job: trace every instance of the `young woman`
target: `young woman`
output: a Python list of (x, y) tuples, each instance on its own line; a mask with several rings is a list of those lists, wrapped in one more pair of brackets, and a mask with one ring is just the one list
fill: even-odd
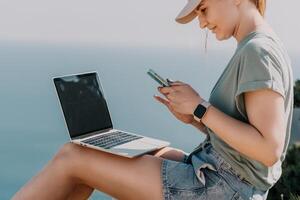
[(264, 20), (265, 0), (190, 0), (178, 16), (176, 20), (181, 23), (186, 23), (198, 17), (201, 28), (208, 28), (216, 35), (217, 40), (224, 40), (234, 36), (237, 42), (236, 51), (211, 92), (209, 100), (205, 101), (190, 85), (179, 81), (173, 82), (171, 87), (158, 88), (163, 97), (154, 96), (157, 100), (165, 105), (182, 122), (193, 125), (207, 135), (206, 140), (199, 145), (194, 151), (187, 155), (182, 151), (170, 148), (165, 148), (150, 155), (130, 159), (82, 147), (69, 143), (65, 145), (40, 173), (29, 182), (15, 195), (12, 199), (44, 199), (87, 199), (95, 188), (118, 199), (230, 199), (266, 199), (268, 191), (281, 176), (281, 164), (285, 157), (290, 135), (293, 99), (293, 78), (289, 58), (282, 44), (271, 28)]

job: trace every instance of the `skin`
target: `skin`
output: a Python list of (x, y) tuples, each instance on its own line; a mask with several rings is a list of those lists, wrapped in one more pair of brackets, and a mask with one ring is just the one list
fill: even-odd
[[(160, 174), (162, 158), (183, 161), (184, 151), (168, 147), (154, 152), (150, 155), (146, 155), (130, 159), (83, 147), (67, 142), (41, 172), (30, 180), (12, 199), (16, 200), (37, 199), (87, 199), (95, 188), (118, 199), (163, 199)], [(205, 115), (200, 123), (195, 121), (192, 114), (198, 104), (204, 100), (190, 85), (178, 81), (173, 83), (171, 87), (157, 88), (163, 97), (155, 96), (156, 100), (166, 106), (176, 118), (186, 124), (191, 124), (205, 134), (205, 126), (212, 130), (229, 145), (241, 153), (268, 166), (272, 165), (277, 162), (283, 149), (286, 123), (284, 119), (284, 99), (280, 94), (267, 89), (244, 93), (246, 111), (249, 119), (249, 123), (241, 122), (222, 112), (213, 106), (209, 107)], [(200, 28), (208, 28), (215, 32), (217, 40), (224, 40), (234, 37), (238, 43), (249, 33), (259, 27), (271, 28), (265, 22), (253, 4), (246, 0), (203, 0), (197, 12)], [(260, 112), (267, 109), (269, 112)]]

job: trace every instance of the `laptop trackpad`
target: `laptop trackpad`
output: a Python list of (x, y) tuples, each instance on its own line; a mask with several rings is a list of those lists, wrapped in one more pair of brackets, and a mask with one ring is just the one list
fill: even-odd
[(110, 151), (123, 154), (125, 155), (129, 155), (136, 154), (140, 152), (146, 152), (158, 148), (155, 145), (143, 142), (142, 140), (137, 140), (124, 144), (111, 148)]

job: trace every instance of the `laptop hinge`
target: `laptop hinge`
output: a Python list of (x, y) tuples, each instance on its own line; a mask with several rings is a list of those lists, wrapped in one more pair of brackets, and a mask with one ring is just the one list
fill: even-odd
[(82, 135), (74, 137), (72, 137), (72, 140), (81, 139), (89, 137), (95, 135), (102, 133), (107, 132), (111, 130), (113, 130), (113, 128), (107, 128), (109, 129), (100, 130), (102, 131), (97, 131)]

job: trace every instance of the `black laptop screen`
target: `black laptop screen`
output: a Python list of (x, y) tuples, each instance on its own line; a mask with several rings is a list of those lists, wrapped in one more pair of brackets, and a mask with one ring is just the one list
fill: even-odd
[(71, 138), (79, 136), (96, 131), (105, 129), (112, 128), (112, 124), (108, 109), (107, 104), (105, 99), (100, 85), (96, 73), (88, 73), (86, 74), (74, 75), (56, 78), (54, 80), (55, 85), (62, 108)]

